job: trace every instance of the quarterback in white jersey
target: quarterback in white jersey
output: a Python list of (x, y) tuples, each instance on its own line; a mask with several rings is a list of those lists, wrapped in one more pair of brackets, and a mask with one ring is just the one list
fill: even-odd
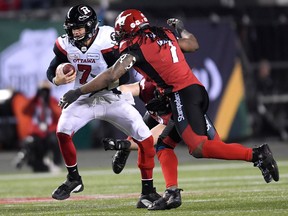
[[(81, 177), (78, 172), (77, 163), (76, 150), (72, 138), (73, 134), (93, 119), (97, 119), (104, 120), (111, 123), (126, 134), (134, 139), (139, 146), (138, 167), (140, 168), (142, 180), (142, 194), (148, 194), (155, 192), (152, 179), (154, 164), (154, 159), (155, 151), (153, 145), (153, 138), (149, 129), (143, 121), (139, 112), (135, 109), (133, 96), (127, 93), (123, 94), (115, 88), (118, 85), (123, 84), (129, 81), (129, 76), (124, 76), (116, 83), (112, 83), (111, 87), (86, 95), (81, 96), (75, 103), (63, 110), (58, 122), (57, 133), (60, 148), (68, 171), (67, 180), (54, 191), (52, 195), (53, 199), (62, 200), (69, 198), (71, 192), (81, 192), (84, 187)], [(88, 82), (104, 70), (113, 65), (119, 56), (118, 49), (114, 44), (111, 35), (114, 31), (113, 27), (107, 26), (98, 27), (97, 15), (93, 9), (87, 5), (78, 5), (69, 9), (64, 25), (67, 34), (57, 38), (54, 48), (55, 57), (51, 62), (47, 72), (47, 78), (56, 85), (60, 85), (72, 82), (75, 83), (74, 87), (76, 88)], [(62, 70), (56, 68), (63, 62), (68, 62), (72, 64), (77, 72), (70, 71), (65, 75)]]

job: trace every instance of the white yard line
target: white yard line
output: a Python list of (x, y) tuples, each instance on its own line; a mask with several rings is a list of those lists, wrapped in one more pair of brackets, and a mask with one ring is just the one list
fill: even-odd
[[(201, 164), (181, 165), (180, 163), (178, 170), (181, 171), (199, 171), (203, 170), (204, 171), (211, 170), (213, 171), (218, 170), (233, 169), (233, 170), (249, 168), (253, 169), (254, 168), (251, 163), (247, 162), (230, 162), (228, 161), (224, 163), (206, 164)], [(66, 176), (67, 172), (63, 170), (63, 171), (64, 172), (55, 174), (51, 173), (28, 173), (22, 174), (24, 173), (16, 174), (0, 174), (0, 182), (3, 180), (8, 181), (6, 180), (25, 179), (31, 179), (50, 178), (54, 178), (58, 176)], [(105, 169), (106, 170), (85, 170), (81, 171), (82, 176), (83, 175), (108, 175), (110, 174), (115, 175), (112, 170), (113, 169), (109, 170)], [(137, 168), (126, 168), (123, 172), (123, 174), (135, 173), (139, 173), (139, 169)], [(288, 161), (281, 161), (277, 163), (281, 172), (281, 167), (285, 167), (288, 166)], [(155, 167), (154, 171), (157, 172), (161, 172), (161, 168), (159, 167)], [(282, 178), (288, 175), (282, 174), (280, 173)], [(236, 178), (234, 177), (225, 177), (226, 179), (229, 178)], [(250, 176), (247, 176), (247, 178), (250, 178)], [(254, 176), (251, 176), (251, 178), (254, 178)]]

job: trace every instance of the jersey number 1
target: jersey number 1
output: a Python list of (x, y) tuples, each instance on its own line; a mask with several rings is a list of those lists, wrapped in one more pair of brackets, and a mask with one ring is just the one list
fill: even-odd
[(172, 59), (173, 63), (175, 63), (179, 62), (179, 59), (177, 55), (176, 46), (173, 45), (171, 41), (169, 41), (170, 53), (171, 51)]

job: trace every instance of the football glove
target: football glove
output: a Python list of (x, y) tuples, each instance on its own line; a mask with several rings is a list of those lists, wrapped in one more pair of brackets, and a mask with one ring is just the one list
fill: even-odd
[(172, 111), (171, 110), (171, 109), (169, 101), (165, 100), (165, 98), (161, 97), (163, 98), (154, 98), (147, 103), (145, 107), (151, 113), (157, 113), (159, 115), (166, 114)]
[(167, 20), (167, 24), (175, 29), (178, 34), (181, 35), (181, 34), (184, 29), (184, 25), (182, 21), (176, 18), (171, 18)]
[(70, 90), (64, 94), (64, 95), (60, 100), (58, 105), (63, 109), (67, 108), (70, 104), (77, 100), (82, 94), (80, 88), (78, 88), (74, 90)]

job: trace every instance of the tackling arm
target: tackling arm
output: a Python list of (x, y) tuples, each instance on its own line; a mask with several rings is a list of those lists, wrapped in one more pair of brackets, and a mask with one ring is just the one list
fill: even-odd
[(104, 88), (108, 87), (109, 84), (114, 82), (120, 78), (123, 75), (133, 66), (136, 61), (136, 58), (130, 54), (124, 54), (120, 56), (120, 57), (115, 63), (114, 65), (103, 72), (101, 73), (88, 83), (80, 87), (81, 94), (85, 94), (100, 90)]
[(129, 54), (124, 54), (120, 56), (120, 57), (115, 63), (114, 65), (101, 73), (92, 80), (89, 82), (78, 88), (74, 90), (71, 90), (64, 94), (64, 95), (60, 100), (59, 105), (60, 107), (65, 109), (67, 107), (81, 96), (81, 95), (91, 93), (105, 88), (109, 86), (109, 84), (114, 82), (120, 78), (123, 75), (135, 64), (136, 60), (136, 59), (133, 55)]

